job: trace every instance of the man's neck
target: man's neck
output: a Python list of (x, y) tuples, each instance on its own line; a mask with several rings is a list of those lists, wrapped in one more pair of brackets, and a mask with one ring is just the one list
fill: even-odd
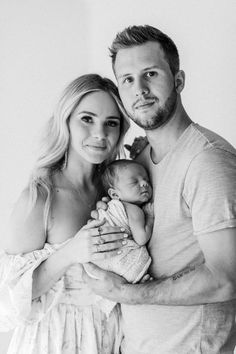
[(157, 163), (161, 161), (167, 153), (171, 150), (185, 130), (192, 122), (185, 111), (181, 105), (181, 109), (173, 115), (173, 116), (165, 125), (158, 128), (154, 130), (150, 130), (146, 131), (147, 138), (151, 146), (152, 150), (152, 156), (153, 162)]

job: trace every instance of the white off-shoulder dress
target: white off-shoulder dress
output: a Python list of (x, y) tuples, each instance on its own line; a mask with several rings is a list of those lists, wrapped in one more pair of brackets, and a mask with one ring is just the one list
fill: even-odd
[(51, 245), (46, 243), (43, 249), (34, 251), (23, 255), (12, 255), (2, 254), (0, 258), (0, 331), (6, 331), (15, 328), (7, 354), (118, 354), (121, 339), (119, 307), (114, 305), (109, 314), (103, 311), (97, 302), (97, 298), (82, 280), (82, 268), (80, 264), (73, 265), (55, 284), (48, 292), (32, 301), (32, 275), (35, 268), (64, 244)]

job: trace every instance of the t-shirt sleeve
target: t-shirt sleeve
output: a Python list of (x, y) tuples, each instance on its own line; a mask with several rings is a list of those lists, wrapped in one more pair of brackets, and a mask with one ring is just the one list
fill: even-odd
[(194, 233), (196, 236), (202, 234), (230, 227), (236, 227), (236, 156), (234, 153), (213, 147), (205, 150), (198, 154), (192, 161), (186, 175), (183, 194), (184, 198), (190, 209), (192, 220)]

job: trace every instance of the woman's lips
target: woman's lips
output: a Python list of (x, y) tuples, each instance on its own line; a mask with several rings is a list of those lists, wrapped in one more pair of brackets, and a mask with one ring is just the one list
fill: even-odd
[(86, 147), (92, 150), (98, 151), (102, 151), (106, 150), (107, 147), (103, 145), (86, 145)]

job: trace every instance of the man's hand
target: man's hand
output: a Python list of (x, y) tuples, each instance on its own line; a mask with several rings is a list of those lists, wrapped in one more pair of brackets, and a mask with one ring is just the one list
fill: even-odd
[(115, 274), (115, 273), (103, 270), (97, 266), (91, 263), (87, 263), (83, 265), (83, 279), (88, 285), (96, 294), (106, 298), (113, 301), (123, 303), (121, 302), (125, 302), (123, 297), (124, 289), (124, 285), (129, 283), (122, 277)]

